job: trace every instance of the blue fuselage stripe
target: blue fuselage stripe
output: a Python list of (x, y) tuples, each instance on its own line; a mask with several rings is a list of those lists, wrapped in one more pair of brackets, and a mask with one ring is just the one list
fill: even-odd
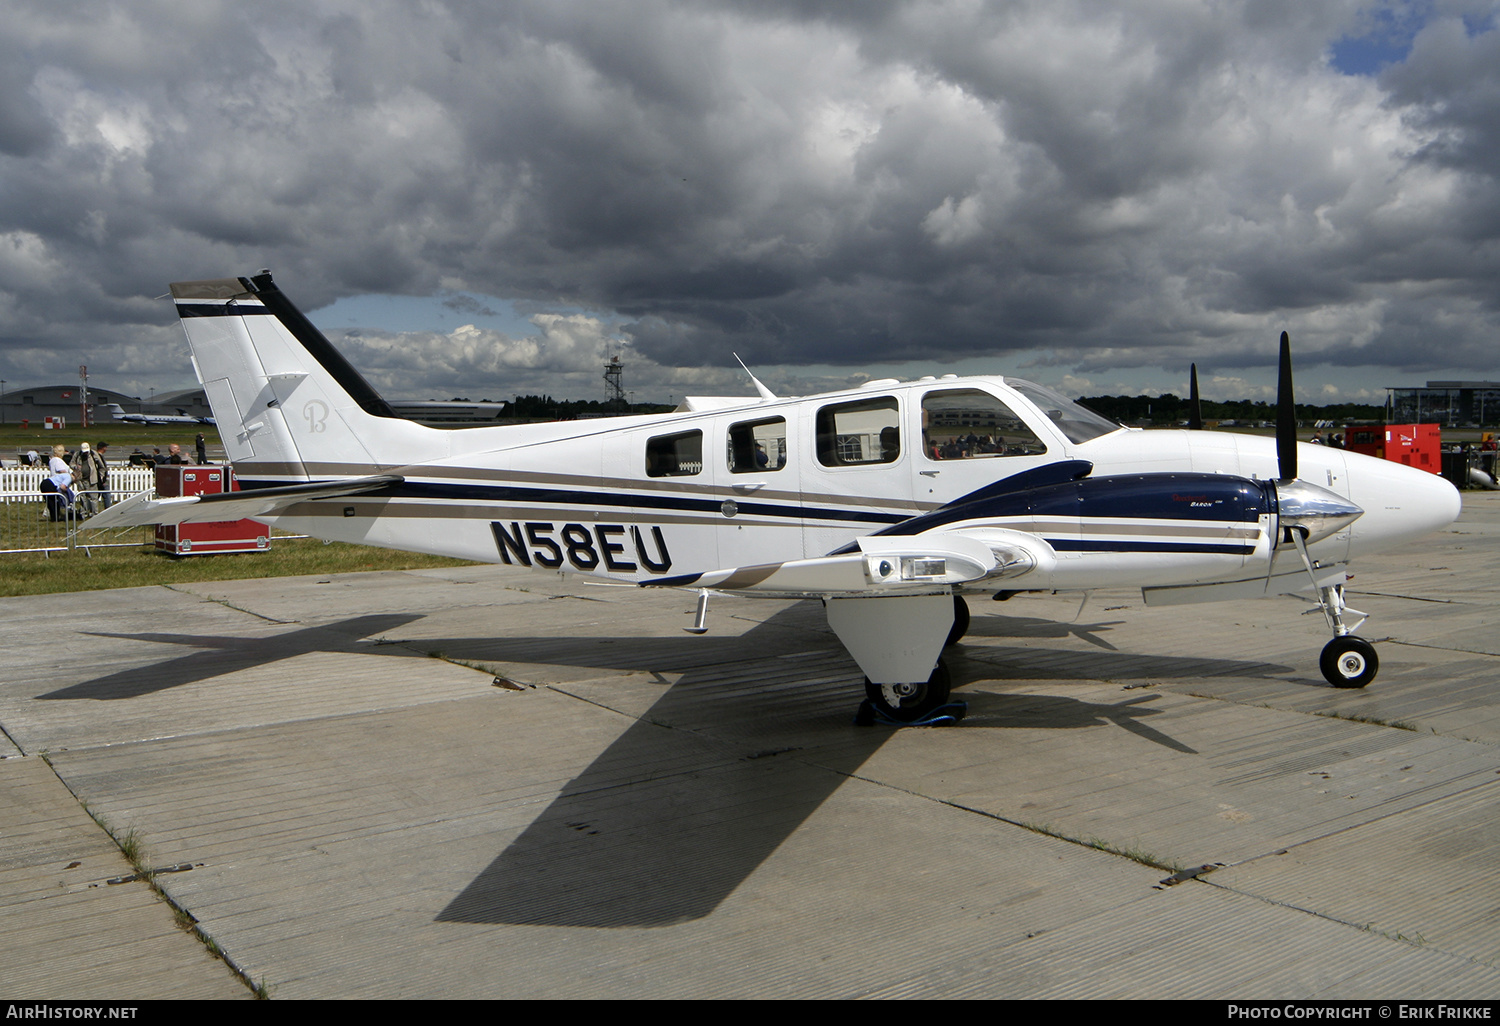
[[(366, 498), (406, 498), (488, 502), (510, 505), (523, 504), (575, 506), (583, 510), (603, 508), (636, 508), (721, 514), (724, 500), (630, 493), (581, 491), (567, 489), (467, 484), (440, 484), (409, 481), (371, 494)], [(737, 515), (776, 517), (791, 519), (827, 520), (890, 525), (909, 520), (909, 514), (885, 513), (853, 509), (819, 508), (743, 501), (735, 498)], [(285, 483), (241, 478), (241, 487), (246, 490)]]
[(1215, 553), (1235, 555), (1249, 555), (1255, 552), (1255, 545), (1228, 543), (1179, 542), (1109, 540), (1086, 540), (1048, 537), (1044, 539), (1057, 551), (1107, 552), (1174, 552)]
[(203, 303), (190, 304), (179, 302), (176, 307), (180, 317), (211, 317), (272, 315), (272, 310), (258, 303), (253, 304)]
[[(365, 499), (410, 499), (521, 505), (576, 507), (580, 512), (608, 508), (629, 508), (707, 514), (722, 517), (723, 499), (666, 495), (464, 483), (454, 484), (408, 481), (364, 495)], [(909, 534), (917, 523), (928, 531), (948, 523), (967, 521), (967, 526), (979, 526), (975, 521), (992, 520), (999, 526), (1027, 530), (1011, 518), (1032, 511), (1016, 507), (1014, 500), (972, 504), (966, 509), (946, 508), (923, 517), (863, 510), (735, 501), (736, 515), (877, 525), (899, 525), (880, 534)], [(1197, 541), (1150, 541), (1045, 537), (1057, 551), (1100, 552), (1187, 552), (1249, 555), (1255, 551), (1254, 543)], [(1191, 509), (1191, 516), (1171, 516), (1160, 506), (1132, 509), (1126, 504), (1102, 502), (1094, 504), (1099, 514), (1091, 517), (1083, 502), (1050, 508), (1049, 515), (1077, 518), (1080, 524), (1109, 522), (1118, 533), (1131, 533), (1117, 521), (1139, 518), (1180, 522), (1201, 529), (1207, 510)], [(239, 482), (245, 490), (283, 485), (284, 481), (244, 478)], [(1174, 502), (1170, 513), (1188, 512), (1186, 503)]]

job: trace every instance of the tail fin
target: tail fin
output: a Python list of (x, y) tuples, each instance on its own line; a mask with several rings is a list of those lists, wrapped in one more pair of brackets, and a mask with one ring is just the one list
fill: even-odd
[(230, 460), (266, 483), (367, 475), (433, 458), (440, 447), (433, 430), (399, 418), (361, 375), (278, 289), (267, 271), (253, 277), (173, 283), (170, 288), (191, 347), (196, 372), (206, 392)]

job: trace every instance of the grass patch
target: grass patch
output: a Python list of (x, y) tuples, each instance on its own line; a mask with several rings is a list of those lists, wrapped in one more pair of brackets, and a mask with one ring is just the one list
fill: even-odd
[(478, 565), (467, 561), (344, 543), (325, 544), (317, 539), (274, 538), (267, 552), (174, 557), (156, 552), (153, 547), (95, 548), (90, 556), (81, 550), (44, 556), (39, 553), (0, 554), (0, 596), (6, 597), (200, 582), (375, 571), (436, 568)]
[(1120, 847), (1100, 837), (1093, 837), (1077, 842), (1089, 847), (1125, 858), (1155, 869), (1179, 872), (1184, 868), (1180, 864), (1163, 859), (1151, 852), (1135, 847)]
[(193, 458), (195, 437), (201, 431), (208, 446), (222, 449), (222, 442), (216, 427), (209, 425), (163, 425), (153, 426), (110, 421), (85, 428), (71, 422), (64, 430), (45, 430), (39, 418), (33, 418), (29, 427), (24, 429), (13, 420), (0, 428), (0, 451), (9, 461), (17, 451), (33, 450), (50, 455), (53, 445), (61, 443), (74, 450), (83, 441), (108, 443), (110, 461), (124, 460), (134, 448), (139, 447), (149, 453), (153, 447), (160, 447), (165, 454), (170, 444), (177, 443), (188, 458)]
[(151, 874), (146, 862), (146, 854), (143, 839), (136, 829), (132, 827), (116, 840), (122, 853), (133, 868), (144, 877), (149, 879)]
[(1314, 711), (1314, 715), (1360, 723), (1384, 726), (1407, 731), (1417, 732), (1421, 729), (1416, 725), (1404, 720), (1390, 720), (1375, 716), (1331, 710)]
[(1163, 859), (1151, 852), (1135, 847), (1122, 847), (1102, 838), (1095, 836), (1085, 838), (1071, 835), (1044, 822), (1008, 821), (1029, 831), (1122, 857), (1152, 868), (1172, 872), (1181, 872), (1185, 867), (1175, 862)]

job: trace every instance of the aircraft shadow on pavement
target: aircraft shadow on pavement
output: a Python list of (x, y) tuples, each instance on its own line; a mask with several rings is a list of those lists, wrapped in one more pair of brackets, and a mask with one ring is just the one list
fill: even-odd
[(1112, 647), (1104, 651), (1064, 651), (1050, 648), (961, 645), (948, 649), (947, 658), (955, 680), (975, 681), (981, 678), (1008, 680), (1114, 681), (1119, 680), (1198, 680), (1219, 677), (1267, 678), (1296, 673), (1296, 667), (1276, 663), (1208, 657), (1191, 657), (1121, 652)]
[[(102, 676), (39, 696), (44, 699), (119, 699), (140, 696), (310, 652), (346, 651), (417, 658), (437, 649), (454, 658), (595, 667), (620, 672), (679, 671), (682, 675), (440, 912), (437, 921), (595, 927), (656, 927), (701, 918), (719, 906), (891, 736), (891, 727), (854, 727), (860, 676), (821, 621), (820, 611), (806, 603), (789, 607), (738, 636), (638, 638), (628, 644), (606, 637), (423, 638), (354, 649), (354, 640), (385, 634), (422, 618), (421, 614), (364, 616), (260, 638), (152, 633), (99, 635), (191, 647), (196, 650), (177, 659)], [(971, 702), (971, 718), (957, 729), (1027, 727), (1070, 729), (1113, 724), (1153, 743), (1190, 754), (1193, 750), (1141, 721), (1159, 714), (1136, 699), (1108, 705), (1055, 696), (1015, 696), (959, 691), (954, 697)], [(1090, 677), (1170, 676), (1277, 672), (1266, 664), (1130, 655), (1103, 649), (1068, 655), (1087, 660)], [(998, 661), (1014, 679), (1078, 679), (1058, 665), (1054, 649), (960, 646), (951, 653), (958, 681), (995, 677)], [(724, 688), (711, 677), (727, 663), (766, 669), (765, 689)], [(846, 674), (799, 682), (805, 654), (821, 664), (848, 662)], [(1035, 621), (1030, 627), (1042, 637), (1064, 637), (1071, 628)]]
[[(847, 714), (828, 715), (828, 685), (778, 689), (767, 701), (725, 699), (706, 720), (703, 707), (711, 690), (691, 669), (586, 768), (436, 918), (442, 922), (598, 927), (659, 927), (707, 916), (728, 897), (891, 736), (891, 727), (856, 727), (851, 722), (859, 701), (858, 672), (850, 665)], [(955, 729), (1082, 728), (1113, 724), (1151, 743), (1188, 755), (1196, 751), (1143, 721), (1164, 713), (1145, 707), (1155, 696), (1138, 696), (1111, 705), (1057, 696), (1012, 696), (960, 690), (953, 697), (970, 702), (970, 718)], [(590, 666), (608, 655), (584, 639), (532, 639), (512, 639), (514, 651), (528, 661), (538, 660), (539, 648), (554, 651), (560, 662)], [(718, 656), (751, 660), (788, 610), (736, 639), (723, 639)], [(1056, 675), (1045, 667), (1053, 653), (1014, 648), (1018, 678), (1035, 679)], [(1262, 673), (1276, 668), (1261, 664), (1180, 659), (1182, 670)], [(667, 654), (627, 668), (648, 671), (710, 639), (660, 639)], [(767, 741), (767, 718), (786, 723), (788, 750), (753, 751)], [(1106, 664), (1121, 660), (1148, 665), (1161, 676), (1171, 661), (1101, 652), (1087, 656)], [(482, 658), (505, 660), (505, 639), (485, 639)], [(463, 641), (444, 641), (445, 651), (462, 653)], [(989, 670), (987, 662), (967, 661), (975, 669)], [(838, 651), (831, 635), (823, 644)]]
[[(363, 616), (343, 621), (307, 627), (267, 637), (196, 635), (161, 633), (137, 633), (79, 632), (86, 635), (178, 645), (197, 650), (178, 658), (108, 674), (37, 696), (41, 700), (93, 699), (112, 700), (133, 698), (314, 652), (348, 651), (351, 640), (385, 633), (422, 618), (422, 614), (381, 614)], [(416, 655), (411, 650), (398, 647), (393, 650), (381, 647), (382, 654)]]
[(971, 621), (968, 634), (969, 638), (1036, 638), (1041, 639), (1075, 637), (1096, 647), (1111, 651), (1117, 651), (1116, 647), (1097, 635), (1127, 622), (1122, 620), (1087, 623), (1067, 622), (1034, 617), (1007, 616), (1002, 615), (975, 615)]
[(1162, 715), (1164, 711), (1145, 707), (1159, 697), (1154, 695), (1137, 696), (1114, 704), (1096, 703), (1061, 696), (991, 693), (980, 691), (968, 691), (960, 693), (969, 704), (966, 726), (1014, 729), (1038, 728), (1051, 729), (1079, 729), (1111, 723), (1148, 741), (1185, 754), (1199, 754), (1197, 750), (1157, 730), (1142, 720)]
[[(504, 660), (508, 647), (527, 662), (554, 656), (563, 664), (593, 666), (612, 659), (614, 670), (682, 669), (683, 675), (562, 791), (438, 916), (437, 921), (589, 927), (658, 927), (708, 916), (889, 738), (889, 731), (851, 725), (860, 697), (857, 670), (849, 664), (846, 683), (793, 686), (768, 683), (763, 694), (747, 694), (743, 686), (721, 687), (710, 680), (707, 666), (763, 667), (767, 675), (797, 673), (783, 656), (790, 632), (806, 615), (792, 607), (736, 637), (661, 638), (612, 652), (597, 639), (486, 639), (481, 658)], [(842, 651), (830, 633), (814, 639), (802, 633), (790, 646), (807, 650), (810, 641), (830, 654)], [(829, 715), (828, 688), (848, 691), (847, 707)], [(767, 741), (767, 720), (786, 725), (786, 733)], [(464, 651), (461, 642), (444, 642), (452, 652)]]

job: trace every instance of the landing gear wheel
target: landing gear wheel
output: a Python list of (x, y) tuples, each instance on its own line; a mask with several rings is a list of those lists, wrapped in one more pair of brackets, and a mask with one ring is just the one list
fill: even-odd
[(885, 716), (897, 721), (910, 722), (920, 719), (948, 702), (951, 688), (951, 678), (946, 664), (940, 660), (926, 682), (878, 685), (865, 678), (865, 688), (868, 701)]
[(953, 597), (954, 607), (954, 622), (945, 642), (945, 647), (954, 645), (966, 635), (970, 624), (970, 612), (965, 599), (962, 595), (955, 593)]
[(1379, 664), (1375, 648), (1368, 642), (1352, 635), (1335, 638), (1326, 645), (1320, 657), (1320, 669), (1327, 680), (1336, 688), (1362, 688), (1375, 678)]

